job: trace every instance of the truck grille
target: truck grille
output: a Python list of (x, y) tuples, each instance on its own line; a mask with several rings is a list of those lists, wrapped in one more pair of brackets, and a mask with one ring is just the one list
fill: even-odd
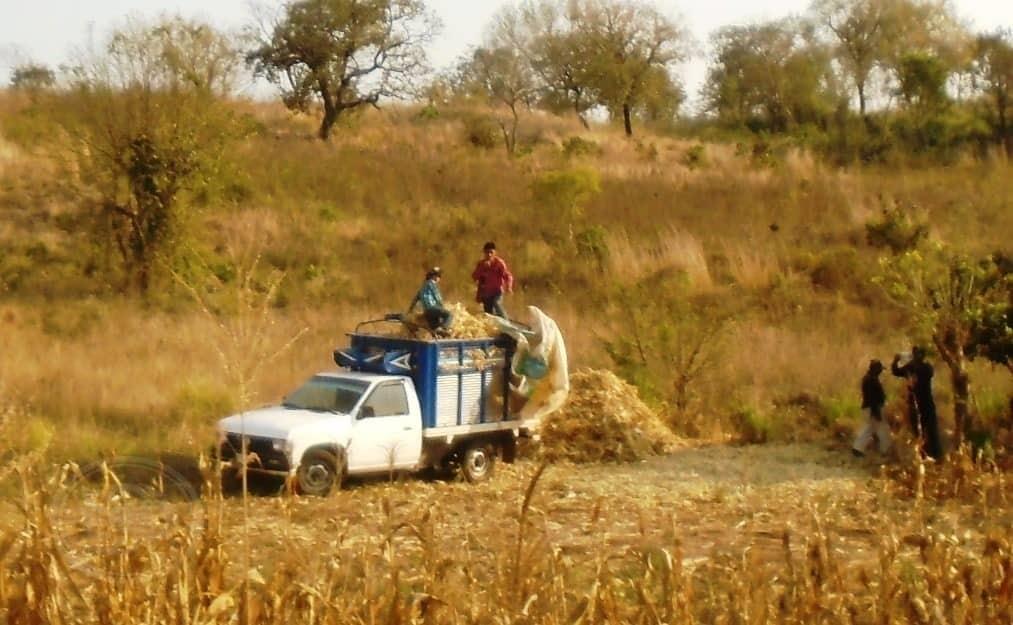
[[(290, 469), (289, 462), (284, 453), (273, 449), (273, 439), (263, 437), (247, 436), (247, 454), (255, 454), (257, 458), (251, 458), (249, 467), (253, 469), (260, 468), (275, 471), (286, 471)], [(226, 438), (220, 450), (220, 459), (225, 460), (231, 460), (240, 456), (242, 452), (242, 438), (239, 433), (226, 433)]]

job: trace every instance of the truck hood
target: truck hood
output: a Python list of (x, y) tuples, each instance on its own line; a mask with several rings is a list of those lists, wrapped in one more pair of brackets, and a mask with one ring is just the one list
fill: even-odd
[(241, 433), (251, 436), (279, 439), (289, 439), (295, 430), (307, 427), (320, 426), (327, 424), (340, 425), (349, 421), (349, 415), (288, 408), (278, 405), (229, 416), (218, 422), (219, 428), (226, 432)]

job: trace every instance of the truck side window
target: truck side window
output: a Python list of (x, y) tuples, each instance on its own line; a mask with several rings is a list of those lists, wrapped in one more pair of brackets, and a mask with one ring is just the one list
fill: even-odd
[(403, 383), (398, 383), (384, 384), (376, 388), (364, 404), (359, 417), (365, 416), (369, 412), (366, 408), (372, 408), (373, 416), (378, 417), (405, 415), (409, 413), (408, 404)]

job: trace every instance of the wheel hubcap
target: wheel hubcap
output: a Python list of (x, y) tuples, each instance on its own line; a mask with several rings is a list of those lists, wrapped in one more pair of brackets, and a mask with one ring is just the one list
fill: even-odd
[(308, 487), (315, 488), (326, 486), (331, 481), (331, 474), (328, 468), (322, 464), (315, 464), (308, 467), (305, 473), (305, 481)]
[(487, 458), (484, 452), (479, 450), (472, 453), (470, 460), (470, 467), (473, 474), (478, 475), (484, 474), (487, 469)]

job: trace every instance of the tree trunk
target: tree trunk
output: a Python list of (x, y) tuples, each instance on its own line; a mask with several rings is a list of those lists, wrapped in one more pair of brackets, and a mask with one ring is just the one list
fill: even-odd
[(631, 108), (628, 102), (623, 104), (623, 117), (625, 133), (628, 137), (633, 135), (631, 117), (632, 113)]
[(581, 104), (579, 98), (575, 98), (574, 103), (574, 109), (575, 113), (584, 129), (586, 130), (590, 130), (589, 123), (581, 110)]
[(955, 436), (954, 446), (959, 447), (962, 443), (966, 434), (972, 426), (968, 405), (970, 390), (970, 382), (969, 377), (962, 365), (960, 367), (951, 369), (951, 380), (954, 396), (954, 404)]
[(953, 395), (954, 424), (955, 426), (953, 446), (959, 448), (972, 424), (968, 408), (970, 392), (970, 380), (966, 367), (967, 362), (963, 349), (963, 341), (958, 340), (955, 333), (944, 333), (942, 337), (938, 335), (933, 338), (941, 357), (949, 368)]
[(339, 109), (331, 103), (329, 99), (324, 99), (324, 113), (318, 133), (318, 137), (324, 141), (328, 141), (330, 136), (331, 130), (338, 117)]
[(857, 83), (857, 87), (859, 99), (860, 110), (860, 114), (863, 119), (866, 117), (866, 109), (865, 86), (864, 82)]

